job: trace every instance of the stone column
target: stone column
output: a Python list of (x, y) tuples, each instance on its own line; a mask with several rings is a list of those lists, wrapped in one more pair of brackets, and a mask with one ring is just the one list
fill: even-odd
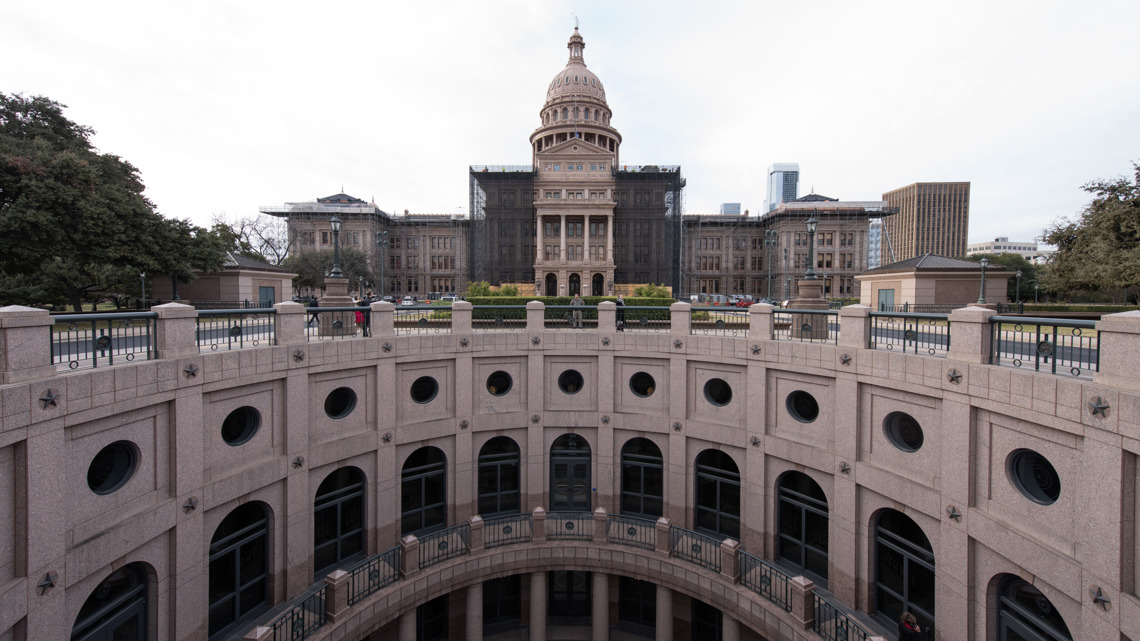
[(151, 311), (157, 313), (155, 342), (157, 359), (170, 359), (200, 354), (196, 339), (196, 324), (197, 310), (191, 306), (177, 303), (169, 303), (152, 307)]
[(536, 231), (537, 243), (536, 241), (537, 248), (535, 260), (536, 264), (539, 265), (543, 264), (545, 239), (543, 223), (543, 216), (540, 214), (536, 216), (536, 222), (537, 226)]
[(400, 615), (398, 622), (398, 641), (416, 641), (417, 637), (416, 622), (417, 614), (415, 609), (413, 609)]
[(597, 331), (605, 333), (613, 333), (616, 329), (616, 303), (609, 301), (602, 301), (598, 303), (598, 320)]
[(325, 577), (326, 593), (326, 617), (331, 624), (337, 622), (348, 608), (347, 602), (348, 598), (350, 574), (342, 570), (336, 570)]
[(566, 214), (560, 214), (560, 251), (559, 262), (564, 263), (567, 257), (566, 254), (567, 232), (566, 225), (567, 225)]
[[(395, 337), (394, 322), (394, 311), (395, 307), (394, 303), (388, 302), (374, 302), (370, 304), (371, 314), (372, 337)], [(320, 310), (318, 306), (315, 311)]]
[(526, 303), (527, 325), (527, 332), (531, 334), (539, 334), (545, 331), (544, 315), (545, 311), (545, 305), (540, 301), (530, 301)]
[(691, 332), (691, 312), (692, 304), (683, 302), (677, 302), (670, 305), (670, 333), (674, 335), (689, 335)]
[(608, 575), (602, 572), (594, 571), (592, 575), (592, 606), (591, 610), (592, 630), (592, 641), (608, 641), (609, 637), (609, 584)]
[(529, 641), (546, 641), (547, 616), (547, 591), (546, 584), (547, 576), (546, 571), (531, 573), (530, 596)]
[(871, 326), (870, 307), (861, 305), (849, 305), (840, 309), (839, 316), (840, 333), (838, 339), (838, 346), (856, 349), (867, 349), (871, 339)]
[(674, 637), (673, 632), (673, 595), (670, 589), (661, 585), (656, 585), (656, 641), (673, 641)]
[(19, 306), (0, 307), (0, 384), (9, 384), (54, 376), (55, 369), (52, 363), (51, 328), (53, 322), (47, 310)]
[(482, 610), (483, 600), (483, 583), (476, 583), (466, 588), (466, 610), (465, 641), (482, 641), (483, 637), (483, 614)]
[(770, 340), (773, 338), (773, 312), (775, 308), (771, 305), (767, 304), (755, 304), (748, 307), (749, 315), (749, 339)]
[(451, 307), (452, 318), (451, 319), (451, 326), (452, 334), (468, 335), (472, 335), (472, 303), (465, 301), (454, 301)]
[(1099, 385), (1108, 385), (1121, 387), (1127, 389), (1136, 389), (1140, 380), (1140, 368), (1135, 367), (1140, 354), (1140, 310), (1104, 315), (1096, 325), (1099, 335), (1098, 341), (1100, 358), (1099, 372), (1094, 374), (1094, 382)]
[(722, 612), (722, 641), (740, 641), (741, 636), (740, 625), (739, 621)]
[(952, 311), (949, 317), (951, 334), (952, 339), (948, 356), (949, 360), (975, 364), (989, 364), (992, 345), (992, 331), (989, 318), (995, 314), (994, 310), (972, 306)]
[(590, 214), (584, 214), (583, 256), (583, 261), (591, 261), (590, 250)]
[(613, 248), (613, 216), (609, 215), (606, 220), (607, 234), (607, 259), (611, 265), (614, 263)]
[(790, 614), (797, 623), (800, 629), (807, 630), (812, 628), (814, 624), (814, 582), (802, 576), (797, 576), (789, 580), (790, 592)]
[(305, 328), (307, 320), (306, 307), (299, 303), (289, 301), (275, 304), (276, 314), (275, 323), (276, 345), (289, 345), (306, 343)]

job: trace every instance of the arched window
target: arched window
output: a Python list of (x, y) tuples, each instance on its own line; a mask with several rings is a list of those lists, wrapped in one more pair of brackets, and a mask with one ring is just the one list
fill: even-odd
[(564, 120), (568, 119), (568, 108), (564, 107), (562, 110), (562, 119)]
[(921, 628), (933, 628), (935, 621), (935, 560), (931, 546), (925, 534), (914, 521), (899, 511), (887, 508), (878, 517), (875, 529), (875, 603), (877, 616), (887, 625), (896, 626), (903, 611), (911, 611), (916, 617)]
[(1036, 641), (1072, 641), (1072, 637), (1061, 615), (1045, 595), (1035, 587), (1019, 577), (1008, 574), (1002, 581), (999, 587), (998, 630), (998, 641), (1015, 641), (1021, 639)]
[(493, 438), (483, 445), (478, 456), (478, 512), (483, 518), (518, 513), (520, 509), (520, 450), (515, 441), (508, 437), (502, 436)]
[(325, 575), (328, 570), (364, 553), (364, 516), (365, 496), (364, 475), (357, 467), (342, 467), (329, 474), (317, 489), (314, 505), (314, 567), (317, 578)]
[(417, 641), (446, 641), (449, 637), (449, 596), (445, 594), (417, 607), (416, 614), (416, 621), (417, 625), (416, 636)]
[(411, 534), (422, 535), (442, 529), (446, 526), (446, 460), (442, 451), (435, 447), (418, 448), (405, 461), (402, 472), (401, 499), (401, 536)]
[(521, 575), (516, 574), (483, 582), (483, 613), (484, 635), (491, 635), (521, 628)]
[(778, 483), (778, 502), (777, 513), (778, 521), (777, 556), (780, 561), (807, 575), (823, 587), (827, 587), (828, 565), (828, 507), (825, 495), (817, 483), (805, 474), (793, 471), (782, 475)]
[(209, 634), (211, 638), (219, 637), (239, 623), (258, 614), (268, 607), (268, 581), (269, 571), (268, 542), (269, 532), (267, 511), (261, 502), (250, 502), (237, 507), (226, 516), (214, 532), (209, 549), (208, 589), (209, 599)]
[(621, 514), (651, 519), (655, 519), (663, 515), (663, 459), (660, 449), (651, 441), (645, 438), (633, 438), (624, 445), (621, 452)]
[(600, 112), (599, 110), (595, 110), (594, 115), (594, 120), (597, 121), (598, 121), (600, 116)]
[(696, 460), (696, 502), (695, 529), (705, 533), (739, 540), (740, 526), (740, 476), (738, 467), (729, 455), (717, 450), (705, 450), (699, 454)]
[(590, 119), (590, 110), (589, 108), (585, 108), (584, 113), (584, 117), (585, 121)]
[(720, 610), (699, 600), (694, 598), (691, 602), (692, 639), (699, 639), (703, 641), (721, 641), (723, 633), (723, 616)]
[(591, 449), (585, 439), (575, 434), (567, 434), (560, 437), (552, 444), (550, 458), (550, 479), (551, 511), (569, 511), (578, 512), (591, 510)]
[(618, 596), (618, 626), (621, 631), (649, 638), (655, 638), (656, 622), (656, 585), (649, 581), (643, 581), (621, 575), (619, 579)]
[(576, 120), (580, 118), (580, 112), (579, 107), (576, 106), (574, 109), (574, 119)]
[(147, 588), (145, 571), (137, 564), (130, 564), (112, 573), (97, 586), (82, 606), (74, 624), (71, 636), (72, 641), (115, 641), (119, 639), (147, 639)]

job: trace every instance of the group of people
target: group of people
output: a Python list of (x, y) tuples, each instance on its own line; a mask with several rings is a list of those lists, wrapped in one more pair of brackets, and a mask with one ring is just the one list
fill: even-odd
[[(358, 311), (355, 314), (356, 325), (362, 331), (362, 335), (366, 337), (370, 335), (370, 325), (371, 315)], [(352, 305), (366, 308), (378, 299), (373, 294), (372, 290), (367, 290), (363, 296), (359, 297), (354, 297)]]

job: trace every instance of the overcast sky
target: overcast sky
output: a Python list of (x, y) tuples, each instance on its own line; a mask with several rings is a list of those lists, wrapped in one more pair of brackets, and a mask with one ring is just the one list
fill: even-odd
[(880, 199), (883, 192), (915, 182), (971, 181), (970, 242), (1033, 239), (1052, 218), (1077, 213), (1089, 198), (1079, 187), (1090, 180), (1131, 174), (1131, 162), (1140, 161), (1140, 3), (1135, 0), (1070, 2), (665, 2), (466, 1), (462, 2), (12, 2), (0, 7), (0, 92), (44, 95), (68, 105), (67, 117), (96, 129), (99, 150), (124, 157), (139, 168), (150, 198), (164, 215), (208, 223), (214, 214), (252, 215), (260, 206), (310, 200), (342, 191), (376, 203), (386, 211), (451, 214), (468, 211), (469, 164), (530, 164), (529, 134), (537, 127), (547, 85), (564, 66), (576, 14), (586, 44), (585, 63), (604, 81), (625, 164), (680, 164), (687, 180), (685, 213), (716, 213), (721, 202), (740, 202), (755, 215), (764, 205), (766, 167), (775, 162), (799, 162), (802, 189), (848, 200)]

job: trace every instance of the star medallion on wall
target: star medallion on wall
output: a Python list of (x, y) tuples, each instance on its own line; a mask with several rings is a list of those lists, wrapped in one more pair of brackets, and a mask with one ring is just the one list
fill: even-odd
[(185, 367), (183, 371), (187, 378), (191, 378), (196, 377), (198, 372), (198, 368), (195, 364), (190, 364)]
[(49, 406), (54, 407), (58, 407), (58, 400), (61, 396), (53, 389), (49, 389), (45, 394), (38, 399), (42, 405), (42, 409), (46, 410)]
[(848, 354), (843, 354), (840, 359), (842, 364), (845, 365), (849, 365), (852, 359), (851, 358)]
[(1099, 396), (1088, 403), (1091, 414), (1094, 416), (1099, 416), (1103, 418), (1107, 418), (1107, 410), (1111, 407)]
[(962, 378), (962, 374), (956, 369), (951, 369), (948, 373), (947, 377), (949, 382), (953, 384), (959, 384)]

